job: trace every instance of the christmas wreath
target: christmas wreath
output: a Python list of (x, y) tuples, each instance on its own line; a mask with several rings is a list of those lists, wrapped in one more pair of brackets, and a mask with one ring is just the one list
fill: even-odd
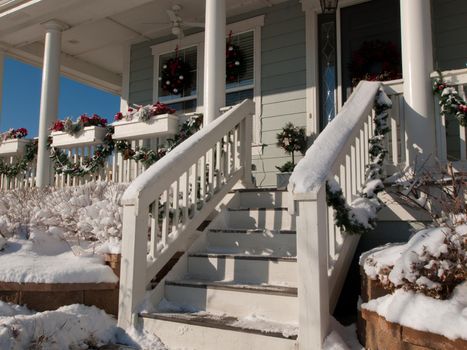
[(245, 69), (241, 50), (240, 50), (239, 46), (232, 44), (232, 32), (230, 32), (228, 40), (226, 46), (226, 82), (229, 83), (236, 82), (241, 75), (243, 74)]
[(401, 60), (400, 53), (395, 44), (389, 41), (386, 42), (378, 40), (374, 40), (372, 41), (365, 41), (359, 49), (353, 52), (350, 66), (350, 70), (352, 81), (352, 86), (356, 86), (360, 80), (378, 81), (382, 81), (398, 79), (402, 77), (401, 68)]
[(161, 88), (165, 91), (171, 94), (182, 94), (185, 89), (189, 88), (191, 82), (190, 79), (190, 74), (191, 68), (189, 64), (182, 59), (179, 55), (178, 48), (176, 48), (175, 53), (175, 57), (170, 58), (163, 63), (161, 71), (161, 75), (159, 79), (161, 83)]

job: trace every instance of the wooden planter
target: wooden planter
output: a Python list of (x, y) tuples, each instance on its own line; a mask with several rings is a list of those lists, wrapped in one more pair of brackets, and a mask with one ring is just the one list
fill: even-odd
[(157, 115), (146, 121), (133, 120), (127, 121), (120, 121), (113, 123), (114, 129), (113, 139), (133, 139), (148, 138), (172, 135), (176, 134), (178, 130), (178, 118), (176, 115), (168, 114), (163, 114), (161, 115)]
[(0, 144), (0, 157), (9, 156), (24, 154), (25, 146), (31, 142), (31, 140), (27, 139), (10, 139), (8, 140), (2, 141)]
[(74, 135), (71, 135), (65, 132), (52, 132), (51, 135), (53, 139), (52, 147), (64, 148), (84, 146), (99, 144), (101, 144), (106, 134), (106, 128), (97, 126), (88, 126), (78, 133)]

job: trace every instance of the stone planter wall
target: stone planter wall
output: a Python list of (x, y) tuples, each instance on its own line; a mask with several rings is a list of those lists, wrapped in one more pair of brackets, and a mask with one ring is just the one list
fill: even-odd
[[(372, 311), (362, 309), (359, 313), (359, 318), (357, 324), (359, 341), (364, 345), (366, 350), (467, 350), (467, 341), (460, 339), (454, 341), (437, 334), (417, 330), (394, 323), (388, 321), (383, 317)], [(379, 281), (370, 279), (361, 268), (361, 298), (363, 303), (380, 297), (390, 293), (382, 287)]]

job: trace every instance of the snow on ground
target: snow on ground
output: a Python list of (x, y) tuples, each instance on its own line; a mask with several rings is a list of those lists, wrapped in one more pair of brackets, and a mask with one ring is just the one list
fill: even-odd
[(152, 350), (166, 350), (165, 346), (155, 336), (132, 329), (126, 332), (116, 326), (116, 320), (98, 308), (75, 304), (62, 307), (56, 310), (37, 313), (17, 305), (0, 302), (0, 349), (5, 350), (28, 349), (47, 349), (51, 350), (68, 349), (92, 349), (110, 343), (116, 343), (130, 346), (135, 349)]
[(393, 294), (384, 296), (370, 301), (361, 305), (361, 307), (376, 312), (390, 322), (398, 323), (405, 326), (422, 331), (426, 331), (443, 335), (450, 339), (454, 339), (461, 338), (467, 340), (467, 281), (456, 287), (451, 298), (447, 300), (438, 300), (412, 291), (396, 290)]
[(81, 255), (76, 255), (71, 248), (68, 241), (63, 238), (63, 229), (53, 227), (45, 232), (37, 228), (32, 228), (28, 239), (16, 236), (9, 239), (5, 247), (0, 253), (0, 281), (4, 282), (31, 283), (96, 283), (105, 282), (116, 283), (118, 279), (109, 266), (105, 265), (102, 256), (89, 252), (88, 254), (82, 247), (78, 248), (85, 253)]
[(336, 320), (333, 317), (331, 320), (331, 333), (327, 337), (324, 342), (323, 346), (323, 350), (364, 350), (363, 346), (358, 342), (355, 324), (346, 327), (342, 325)]

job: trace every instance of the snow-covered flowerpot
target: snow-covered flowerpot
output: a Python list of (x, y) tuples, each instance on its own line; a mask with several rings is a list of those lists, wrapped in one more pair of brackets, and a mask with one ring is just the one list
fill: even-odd
[(287, 172), (285, 173), (278, 173), (276, 174), (277, 184), (277, 189), (282, 189), (280, 190), (287, 189), (287, 188), (291, 174), (292, 174), (291, 172)]
[(72, 146), (75, 147), (87, 145), (101, 144), (106, 134), (106, 128), (98, 126), (89, 126), (83, 128), (79, 133), (72, 135), (68, 133), (61, 131), (50, 133), (53, 139), (52, 143), (52, 147), (68, 147)]
[(171, 114), (161, 114), (163, 115), (152, 116), (148, 121), (130, 120), (129, 121), (123, 120), (113, 123), (114, 129), (113, 139), (130, 139), (147, 138), (164, 136), (176, 134), (178, 129), (178, 116)]
[(23, 154), (25, 149), (25, 146), (31, 142), (31, 140), (29, 139), (7, 139), (9, 140), (2, 141), (0, 144), (0, 156), (11, 156), (16, 155)]

